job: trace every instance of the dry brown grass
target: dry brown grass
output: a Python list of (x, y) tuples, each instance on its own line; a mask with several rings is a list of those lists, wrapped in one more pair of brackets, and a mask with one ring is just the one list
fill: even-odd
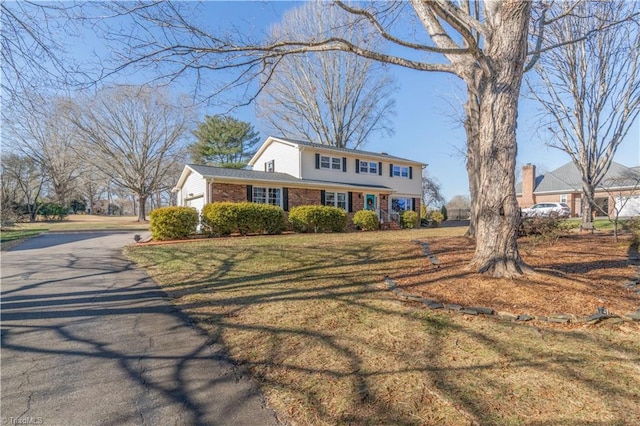
[[(259, 381), (269, 403), (286, 423), (304, 425), (355, 424), (432, 425), (497, 424), (636, 424), (640, 422), (640, 327), (629, 323), (577, 329), (565, 329), (435, 312), (393, 300), (380, 284), (385, 275), (406, 279), (435, 274), (411, 240), (428, 240), (443, 259), (443, 271), (450, 267), (445, 253), (457, 239), (435, 239), (431, 230), (331, 235), (299, 235), (221, 239), (166, 246), (131, 246), (128, 255), (141, 264), (203, 329), (226, 345), (231, 356)], [(462, 231), (438, 230), (451, 235)], [(609, 274), (609, 269), (600, 269), (602, 275)], [(469, 277), (460, 272), (461, 281)]]

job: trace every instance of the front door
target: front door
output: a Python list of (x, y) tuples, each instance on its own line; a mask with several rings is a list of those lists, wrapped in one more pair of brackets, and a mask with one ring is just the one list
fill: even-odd
[(365, 209), (368, 210), (376, 210), (377, 208), (377, 203), (376, 196), (373, 194), (366, 194), (365, 201)]

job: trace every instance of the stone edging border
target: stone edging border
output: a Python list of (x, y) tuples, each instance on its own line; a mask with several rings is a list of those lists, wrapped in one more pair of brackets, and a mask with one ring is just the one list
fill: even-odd
[[(613, 323), (628, 321), (633, 321), (640, 322), (640, 309), (634, 312), (630, 312), (621, 316), (609, 312), (602, 308), (599, 308), (597, 313), (584, 317), (580, 317), (570, 314), (552, 314), (548, 316), (523, 314), (515, 314), (507, 312), (496, 312), (494, 309), (485, 307), (467, 307), (456, 304), (449, 304), (443, 303), (405, 292), (396, 285), (398, 284), (386, 275), (384, 280), (388, 290), (392, 292), (397, 299), (407, 301), (422, 303), (427, 309), (436, 310), (441, 309), (453, 312), (470, 315), (482, 315), (496, 317), (504, 320), (525, 322), (535, 320), (548, 323), (571, 324), (577, 324), (581, 323), (590, 324), (596, 324), (602, 321), (611, 319)], [(623, 284), (625, 288), (640, 293), (640, 267), (637, 267), (637, 273), (635, 277), (630, 279)], [(432, 265), (439, 267), (440, 263), (436, 256), (430, 252), (428, 244), (420, 241), (413, 242), (422, 246), (424, 255), (428, 258)]]

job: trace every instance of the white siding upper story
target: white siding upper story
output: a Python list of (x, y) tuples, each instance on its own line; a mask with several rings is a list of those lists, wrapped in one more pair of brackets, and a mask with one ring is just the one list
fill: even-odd
[[(286, 173), (297, 178), (301, 178), (300, 159), (300, 151), (297, 145), (280, 141), (273, 143), (269, 143), (269, 138), (254, 157), (249, 164), (252, 166), (253, 170), (260, 171), (273, 171)], [(270, 162), (275, 168), (274, 170), (267, 170)]]
[[(287, 173), (298, 178), (321, 181), (354, 184), (382, 186), (389, 187), (395, 194), (414, 197), (420, 197), (422, 192), (422, 170), (426, 165), (422, 163), (381, 154), (370, 153), (363, 151), (333, 149), (329, 147), (323, 147), (269, 137), (248, 164), (255, 170)], [(270, 160), (274, 170), (268, 169)]]

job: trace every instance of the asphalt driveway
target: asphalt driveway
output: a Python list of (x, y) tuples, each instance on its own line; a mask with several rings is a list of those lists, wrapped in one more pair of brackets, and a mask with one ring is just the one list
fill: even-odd
[(188, 319), (173, 308), (156, 284), (121, 255), (122, 246), (133, 242), (133, 233), (85, 232), (41, 235), (1, 254), (1, 319), (2, 323), (1, 362), (2, 424), (88, 425), (277, 425), (274, 412), (267, 408), (256, 386), (227, 359), (219, 344), (210, 341), (189, 324)]

